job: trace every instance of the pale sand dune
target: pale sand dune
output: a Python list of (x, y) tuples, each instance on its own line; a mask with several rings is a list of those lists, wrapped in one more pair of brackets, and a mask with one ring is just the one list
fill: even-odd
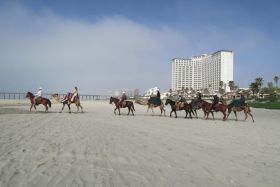
[[(83, 102), (85, 114), (68, 114), (66, 108), (63, 114), (57, 113), (60, 109), (61, 105), (54, 103), (49, 113), (44, 113), (44, 107), (39, 107), (40, 112), (29, 112), (29, 106), (12, 106), (8, 107), (1, 101), (0, 112), (0, 187), (10, 186), (14, 187), (21, 186), (27, 187), (62, 186), (195, 186), (205, 187), (230, 186), (266, 186), (279, 186), (280, 182), (280, 111), (274, 110), (253, 109), (255, 120), (254, 125), (249, 118), (246, 122), (240, 121), (236, 122), (232, 113), (228, 122), (221, 121), (222, 116), (218, 113), (214, 115), (218, 120), (184, 119), (184, 112), (179, 112), (179, 119), (159, 116), (159, 109), (155, 109), (155, 116), (146, 113), (146, 106), (135, 105), (136, 116), (114, 116), (113, 111), (113, 106), (106, 102)], [(243, 113), (238, 113), (239, 119), (244, 118)], [(122, 115), (127, 113), (127, 109), (122, 109)], [(171, 110), (167, 107), (167, 116)], [(76, 110), (72, 104), (72, 111)], [(202, 117), (201, 110), (198, 115)]]

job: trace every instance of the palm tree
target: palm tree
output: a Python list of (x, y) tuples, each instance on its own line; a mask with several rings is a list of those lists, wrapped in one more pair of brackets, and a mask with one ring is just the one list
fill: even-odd
[(258, 93), (260, 91), (263, 84), (263, 78), (261, 77), (257, 77), (255, 80), (255, 82), (258, 87)]
[(257, 83), (256, 82), (252, 82), (249, 87), (250, 87), (250, 88), (253, 93), (253, 98), (255, 95), (255, 94), (259, 92), (259, 87)]
[(277, 88), (278, 88), (278, 83), (279, 77), (278, 76), (274, 76), (273, 80), (274, 80), (275, 83)]

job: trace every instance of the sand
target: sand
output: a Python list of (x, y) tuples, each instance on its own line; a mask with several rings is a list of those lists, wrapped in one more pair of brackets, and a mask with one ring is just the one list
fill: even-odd
[[(255, 120), (255, 124), (248, 118), (246, 122), (240, 120), (244, 118), (244, 113), (238, 113), (239, 121), (235, 121), (232, 113), (227, 122), (221, 121), (222, 115), (215, 113), (216, 120), (202, 120), (203, 113), (199, 111), (199, 119), (184, 119), (184, 112), (178, 112), (178, 119), (159, 116), (159, 109), (155, 109), (155, 115), (145, 113), (147, 107), (135, 104), (136, 116), (126, 116), (127, 110), (122, 108), (122, 116), (113, 115), (113, 106), (107, 102), (97, 101), (82, 102), (85, 112), (68, 114), (66, 109), (63, 114), (57, 113), (61, 109), (61, 104), (54, 104), (48, 113), (43, 113), (44, 109), (41, 105), (38, 112), (29, 112), (29, 107), (26, 100), (20, 101), (1, 101), (0, 102), (0, 187), (10, 186), (14, 187), (21, 186), (27, 187), (62, 186), (109, 186), (197, 186), (201, 187), (234, 186), (248, 186), (259, 187), (280, 186), (280, 110), (252, 109)], [(168, 115), (171, 108), (166, 107)], [(73, 112), (76, 107), (72, 106)]]

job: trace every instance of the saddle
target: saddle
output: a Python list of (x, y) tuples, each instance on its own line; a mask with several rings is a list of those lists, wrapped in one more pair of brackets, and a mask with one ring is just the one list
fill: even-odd
[(39, 98), (34, 99), (34, 104), (37, 105), (40, 103), (41, 103), (42, 97), (37, 97)]
[(178, 102), (176, 105), (176, 109), (177, 111), (181, 109), (182, 108), (184, 108), (184, 102)]
[(125, 100), (121, 102), (120, 105), (123, 109), (126, 105), (126, 100)]

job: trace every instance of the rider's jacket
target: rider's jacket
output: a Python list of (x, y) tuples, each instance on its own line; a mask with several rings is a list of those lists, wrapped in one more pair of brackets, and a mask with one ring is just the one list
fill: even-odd
[(42, 96), (42, 90), (39, 90), (35, 95), (35, 96), (40, 97)]

